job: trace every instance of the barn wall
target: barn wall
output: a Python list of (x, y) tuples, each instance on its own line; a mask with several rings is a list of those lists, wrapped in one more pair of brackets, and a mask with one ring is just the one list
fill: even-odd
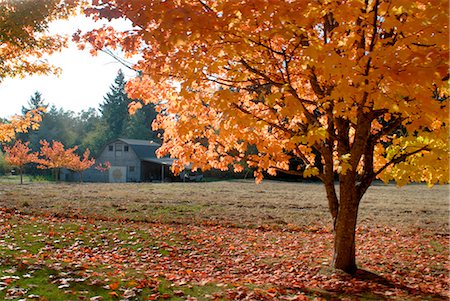
[[(90, 168), (83, 172), (83, 180), (86, 182), (110, 182), (110, 174), (113, 170), (102, 172), (94, 168), (99, 164), (102, 164), (109, 161), (112, 167), (125, 167), (126, 172), (125, 181), (128, 182), (161, 181), (161, 164), (141, 161), (136, 152), (142, 156), (156, 157), (154, 153), (157, 148), (155, 145), (154, 150), (150, 147), (142, 145), (129, 145), (123, 141), (117, 140), (111, 142), (105, 146), (101, 152), (96, 158), (95, 164)], [(66, 181), (79, 181), (79, 175), (68, 170), (61, 170), (61, 180)], [(172, 176), (169, 170), (169, 166), (165, 166), (165, 173), (164, 177), (167, 178)], [(122, 180), (119, 176), (117, 179)], [(116, 170), (122, 170), (122, 168)]]
[[(126, 178), (127, 182), (141, 182), (141, 164), (139, 159), (134, 152), (130, 146), (120, 141), (116, 141), (109, 144), (107, 144), (103, 150), (97, 158), (96, 163), (97, 164), (99, 163), (110, 162), (112, 166), (126, 166)], [(128, 150), (125, 149), (128, 147)]]
[[(91, 167), (83, 172), (83, 181), (86, 182), (108, 182), (108, 172), (102, 172), (98, 170), (97, 170), (93, 167)], [(80, 181), (80, 178), (78, 173), (71, 171), (67, 169), (61, 169), (60, 172), (60, 180), (63, 181), (72, 182), (76, 182)]]

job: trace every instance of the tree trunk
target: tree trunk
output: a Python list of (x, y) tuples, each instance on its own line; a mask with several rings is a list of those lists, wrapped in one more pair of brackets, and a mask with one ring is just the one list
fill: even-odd
[(55, 182), (59, 182), (59, 180), (60, 168), (55, 168), (54, 170), (53, 168)]
[(334, 236), (334, 246), (333, 267), (342, 270), (348, 273), (354, 273), (357, 269), (356, 265), (355, 254), (355, 234), (357, 215), (357, 208), (353, 208), (349, 207), (345, 208), (341, 207), (337, 218), (335, 231)]
[(22, 186), (23, 182), (23, 172), (22, 167), (19, 168), (20, 178), (20, 183)]
[(338, 214), (335, 222), (334, 237), (334, 247), (333, 264), (334, 268), (339, 269), (351, 274), (357, 271), (355, 255), (355, 234), (359, 202), (359, 198), (356, 194), (355, 186), (348, 183), (344, 184), (341, 181), (339, 207)]

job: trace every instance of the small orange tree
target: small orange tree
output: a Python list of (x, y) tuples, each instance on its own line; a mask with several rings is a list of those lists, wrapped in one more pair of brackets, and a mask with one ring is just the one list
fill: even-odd
[(50, 144), (44, 140), (40, 141), (41, 146), (37, 163), (39, 163), (38, 168), (45, 169), (54, 169), (54, 174), (55, 180), (59, 180), (59, 170), (70, 165), (76, 155), (74, 152), (78, 147), (74, 146), (76, 147), (66, 149), (62, 143), (58, 141), (52, 141), (52, 144)]
[[(174, 169), (179, 171), (189, 164), (204, 170), (211, 168), (240, 171), (247, 165), (255, 169), (255, 176), (259, 182), (265, 172), (272, 174), (283, 172), (304, 176), (316, 176), (324, 183), (334, 230), (334, 267), (349, 272), (356, 271), (355, 248), (355, 232), (360, 201), (374, 180), (378, 178), (386, 182), (394, 179), (400, 186), (412, 182), (447, 183), (449, 174), (448, 141), (449, 107), (444, 95), (448, 93), (449, 37), (448, 33), (449, 0), (326, 0), (322, 1), (214, 0), (153, 1), (133, 0), (93, 0), (93, 7), (86, 11), (97, 17), (130, 19), (134, 29), (120, 32), (108, 27), (90, 32), (85, 37), (96, 49), (120, 47), (129, 55), (140, 54), (140, 59), (134, 66), (141, 75), (127, 84), (130, 97), (157, 104), (160, 113), (153, 127), (164, 129), (164, 143), (160, 149), (160, 155), (169, 154), (178, 159)], [(339, 190), (334, 186), (337, 174)]]
[(71, 158), (65, 167), (73, 171), (78, 173), (80, 177), (80, 182), (83, 182), (83, 178), (82, 175), (83, 171), (84, 171), (89, 168), (95, 163), (95, 159), (93, 158), (89, 159), (90, 152), (87, 148), (81, 157), (74, 153), (72, 154)]
[(23, 184), (23, 169), (26, 164), (38, 161), (37, 160), (37, 153), (30, 153), (31, 149), (29, 147), (29, 142), (23, 142), (19, 140), (17, 140), (12, 147), (6, 146), (5, 145), (4, 149), (6, 153), (5, 160), (7, 162), (11, 165), (16, 167), (19, 169), (20, 177), (20, 184)]
[(23, 116), (18, 115), (14, 116), (9, 120), (3, 123), (0, 123), (0, 142), (8, 142), (15, 138), (16, 133), (26, 132), (30, 129), (34, 130), (38, 128), (39, 124), (42, 119), (42, 114), (45, 109), (39, 108), (40, 109), (29, 111)]

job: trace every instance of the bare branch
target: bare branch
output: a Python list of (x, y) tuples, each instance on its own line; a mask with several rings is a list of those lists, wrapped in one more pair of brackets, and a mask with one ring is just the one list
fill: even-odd
[(202, 0), (198, 0), (198, 2), (202, 5), (206, 12), (214, 12), (213, 9), (204, 2)]

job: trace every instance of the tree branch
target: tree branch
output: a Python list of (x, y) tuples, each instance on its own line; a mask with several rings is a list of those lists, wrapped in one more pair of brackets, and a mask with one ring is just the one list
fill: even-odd
[(282, 87), (283, 85), (283, 83), (277, 82), (273, 80), (268, 76), (259, 70), (251, 66), (242, 58), (241, 59), (239, 62), (249, 71), (263, 78), (264, 80), (277, 87)]
[(373, 24), (372, 23), (373, 29), (371, 43), (370, 42), (369, 51), (371, 52), (374, 50), (378, 29), (377, 29), (378, 13), (379, 0), (376, 0), (374, 6), (374, 10), (373, 8), (374, 13)]
[(261, 121), (266, 123), (269, 125), (293, 136), (296, 134), (295, 132), (278, 124), (274, 123), (270, 121), (265, 120), (265, 119), (258, 116), (257, 116), (241, 106), (235, 103), (232, 103), (231, 106), (235, 107), (235, 108), (244, 113), (251, 116), (257, 120), (257, 121)]
[(202, 5), (206, 12), (214, 12), (213, 9), (204, 2), (202, 0), (198, 0), (198, 2)]
[(402, 154), (398, 156), (395, 156), (388, 162), (376, 172), (374, 174), (372, 180), (373, 180), (380, 174), (388, 167), (391, 165), (396, 164), (397, 164), (404, 161), (409, 157), (425, 150), (429, 150), (428, 145), (426, 145), (420, 148), (415, 151), (408, 153)]
[(272, 48), (271, 47), (266, 45), (261, 42), (256, 41), (252, 39), (247, 39), (251, 42), (268, 50), (273, 53), (275, 53), (279, 55), (283, 55), (283, 52), (277, 51)]

